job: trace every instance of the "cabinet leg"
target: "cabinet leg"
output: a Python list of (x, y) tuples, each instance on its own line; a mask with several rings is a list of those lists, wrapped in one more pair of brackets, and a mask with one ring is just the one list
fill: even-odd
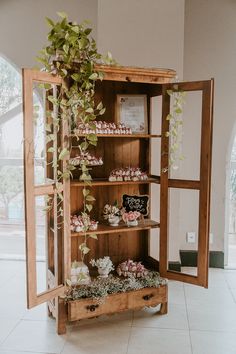
[(165, 303), (161, 303), (161, 308), (160, 306), (159, 314), (163, 315), (166, 314), (167, 314), (168, 310), (168, 302), (163, 302)]
[(58, 297), (56, 300), (56, 322), (57, 334), (61, 335), (66, 333), (66, 324), (67, 320), (66, 305), (64, 301), (65, 300)]

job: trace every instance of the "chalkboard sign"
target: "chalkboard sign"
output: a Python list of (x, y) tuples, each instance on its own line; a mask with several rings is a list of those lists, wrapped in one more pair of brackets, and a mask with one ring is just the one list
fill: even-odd
[(141, 214), (145, 216), (148, 215), (149, 209), (149, 196), (147, 195), (130, 195), (124, 194), (122, 197), (123, 201), (122, 204), (124, 208), (125, 208), (127, 212), (132, 211), (137, 211), (141, 213)]

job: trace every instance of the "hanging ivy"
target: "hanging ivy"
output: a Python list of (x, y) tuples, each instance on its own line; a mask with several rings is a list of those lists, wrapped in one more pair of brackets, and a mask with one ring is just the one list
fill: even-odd
[[(53, 123), (46, 126), (47, 134), (47, 143), (54, 142), (56, 133), (58, 134), (65, 121), (68, 125), (69, 129), (69, 134), (74, 134), (74, 130), (79, 123), (86, 124), (94, 133), (88, 134), (82, 138), (77, 136), (78, 148), (82, 154), (91, 146), (96, 146), (98, 138), (95, 132), (96, 128), (94, 122), (97, 117), (104, 114), (105, 110), (102, 102), (95, 105), (94, 97), (96, 80), (103, 80), (103, 73), (95, 70), (95, 64), (99, 63), (108, 64), (115, 64), (110, 53), (104, 58), (98, 53), (95, 40), (91, 36), (91, 28), (87, 27), (87, 21), (80, 24), (68, 21), (67, 13), (61, 12), (58, 14), (61, 20), (55, 23), (51, 18), (46, 18), (48, 24), (50, 28), (48, 35), (48, 45), (40, 51), (40, 55), (37, 59), (42, 63), (46, 71), (60, 76), (64, 79), (57, 96), (48, 94), (47, 98), (52, 104), (58, 108), (56, 116), (51, 110), (47, 111), (47, 115)], [(97, 236), (88, 232), (89, 226), (87, 222), (95, 200), (91, 192), (91, 179), (90, 170), (88, 166), (88, 161), (82, 160), (79, 167), (81, 172), (80, 180), (84, 181), (83, 196), (83, 206), (82, 217), (84, 221), (84, 242), (79, 246), (81, 252), (82, 260), (89, 251), (87, 244), (88, 237), (97, 238)], [(71, 148), (68, 142), (67, 146), (55, 152), (55, 147), (51, 146), (46, 151), (53, 154), (52, 166), (57, 169), (56, 184), (57, 191), (60, 191), (63, 178), (70, 178), (75, 167), (68, 162), (63, 172), (60, 170), (61, 163), (70, 156)], [(59, 193), (59, 204), (62, 204), (63, 196)], [(47, 84), (43, 87), (49, 91), (52, 87)], [(63, 210), (59, 205), (60, 215), (63, 215)]]
[(185, 103), (186, 91), (178, 91), (178, 84), (173, 85), (173, 90), (167, 90), (167, 93), (172, 99), (170, 112), (165, 119), (169, 121), (169, 131), (166, 132), (166, 135), (169, 139), (169, 167), (164, 168), (162, 172), (167, 172), (169, 168), (173, 168), (174, 170), (178, 170), (178, 162), (183, 160), (185, 158), (182, 154), (182, 137), (183, 115), (182, 117), (183, 111), (183, 107)]

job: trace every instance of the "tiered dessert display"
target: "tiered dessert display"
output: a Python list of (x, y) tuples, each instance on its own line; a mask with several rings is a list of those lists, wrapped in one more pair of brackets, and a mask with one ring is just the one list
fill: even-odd
[(100, 157), (98, 158), (92, 155), (88, 152), (81, 152), (81, 154), (70, 159), (70, 164), (72, 164), (74, 166), (79, 166), (84, 162), (86, 162), (88, 166), (101, 166), (103, 165), (103, 161), (102, 157)]
[(110, 174), (109, 179), (110, 182), (119, 181), (144, 181), (148, 179), (148, 176), (146, 172), (142, 172), (140, 168), (136, 167), (128, 167), (124, 168), (119, 168), (112, 170)]
[(130, 135), (132, 134), (132, 130), (128, 127), (125, 126), (125, 124), (121, 123), (117, 125), (113, 122), (100, 121), (96, 121), (94, 122), (95, 126), (95, 129), (91, 129), (89, 125), (90, 124), (87, 124), (79, 123), (77, 129), (75, 130), (75, 134), (79, 135), (83, 135), (90, 134), (94, 133), (98, 135), (101, 134), (109, 134), (116, 135), (114, 134), (125, 135)]

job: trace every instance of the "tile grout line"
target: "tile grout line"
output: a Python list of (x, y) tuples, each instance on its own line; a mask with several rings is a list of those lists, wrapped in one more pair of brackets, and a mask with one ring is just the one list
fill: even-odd
[(128, 339), (127, 346), (126, 354), (128, 354), (130, 341), (132, 329), (133, 327), (134, 315), (134, 311), (132, 311), (132, 316), (131, 325), (129, 329), (129, 335)]
[(224, 273), (224, 278), (226, 282), (228, 289), (233, 299), (233, 302), (236, 303), (236, 298), (235, 298), (229, 283), (226, 276), (225, 275)]
[(8, 338), (20, 323), (22, 320), (23, 319), (19, 319), (15, 325), (5, 338), (0, 344), (0, 350)]
[(183, 282), (183, 287), (184, 295), (185, 303), (186, 313), (188, 325), (188, 329), (190, 342), (191, 352), (193, 354), (193, 348), (191, 336), (190, 331), (190, 325), (188, 313), (188, 310), (186, 298), (185, 286)]

